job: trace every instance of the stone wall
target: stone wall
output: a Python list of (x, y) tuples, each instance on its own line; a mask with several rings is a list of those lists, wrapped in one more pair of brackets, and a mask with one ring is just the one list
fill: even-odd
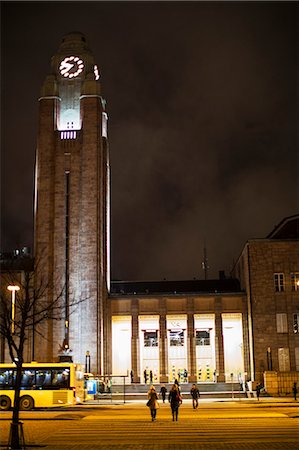
[(264, 374), (264, 384), (266, 392), (271, 396), (293, 396), (293, 388), (294, 382), (297, 382), (297, 388), (299, 391), (299, 372), (286, 372), (266, 371)]

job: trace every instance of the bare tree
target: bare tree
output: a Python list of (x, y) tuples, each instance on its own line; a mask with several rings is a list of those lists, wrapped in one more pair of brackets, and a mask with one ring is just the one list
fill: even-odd
[[(38, 266), (36, 263), (34, 268), (27, 264), (22, 272), (22, 276), (16, 280), (16, 271), (9, 271), (2, 275), (2, 284), (4, 278), (5, 282), (1, 287), (0, 308), (0, 335), (7, 345), (11, 361), (16, 364), (16, 377), (14, 381), (14, 395), (13, 414), (11, 428), (11, 442), (8, 443), (12, 449), (19, 449), (21, 444), (19, 430), (20, 393), (22, 378), (22, 370), (24, 359), (24, 352), (25, 346), (32, 332), (39, 333), (37, 327), (50, 320), (62, 320), (64, 307), (64, 287), (49, 299), (49, 292), (54, 293), (53, 286), (44, 281)], [(14, 302), (8, 294), (7, 288), (10, 284), (10, 291), (15, 290), (14, 295)], [(81, 301), (73, 302), (68, 307), (74, 307)]]

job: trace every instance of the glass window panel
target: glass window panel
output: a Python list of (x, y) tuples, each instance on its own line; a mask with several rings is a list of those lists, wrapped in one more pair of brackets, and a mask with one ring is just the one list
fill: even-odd
[(158, 332), (156, 331), (145, 331), (144, 334), (144, 347), (157, 347), (158, 345)]
[(12, 387), (13, 383), (13, 370), (3, 369), (1, 369), (0, 372), (0, 389), (7, 389)]
[(210, 345), (210, 332), (206, 330), (196, 330), (196, 345), (199, 346), (205, 346)]
[(66, 368), (62, 369), (53, 369), (52, 372), (52, 383), (53, 387), (61, 388), (65, 388), (69, 387), (69, 381), (70, 373), (70, 369)]
[(41, 387), (44, 388), (51, 387), (52, 384), (51, 379), (51, 370), (47, 369), (37, 369), (36, 372), (36, 385), (41, 388)]
[(286, 313), (280, 313), (276, 314), (277, 329), (277, 333), (286, 333), (288, 332), (287, 315)]
[(22, 371), (21, 387), (26, 388), (30, 388), (34, 386), (35, 384), (35, 370), (33, 369), (26, 369)]
[(176, 331), (171, 330), (170, 333), (170, 346), (184, 346), (184, 330), (180, 330)]

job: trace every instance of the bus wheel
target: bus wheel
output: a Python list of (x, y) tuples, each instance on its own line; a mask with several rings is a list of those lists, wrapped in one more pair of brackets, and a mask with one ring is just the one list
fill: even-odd
[(9, 410), (11, 406), (11, 401), (9, 397), (5, 395), (1, 396), (0, 397), (0, 410), (5, 411), (5, 410)]
[(34, 405), (34, 401), (32, 397), (28, 396), (22, 396), (20, 399), (20, 410), (29, 410), (33, 409)]

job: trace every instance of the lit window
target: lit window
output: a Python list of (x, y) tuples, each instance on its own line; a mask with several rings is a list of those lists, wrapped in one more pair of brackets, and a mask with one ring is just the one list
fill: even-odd
[(196, 330), (196, 346), (206, 346), (210, 345), (210, 332), (206, 330)]
[(291, 273), (291, 281), (292, 291), (299, 291), (299, 274), (298, 272), (296, 273)]
[(288, 332), (287, 315), (286, 313), (278, 313), (280, 314), (276, 314), (277, 332), (278, 333), (286, 333)]
[(184, 346), (184, 330), (170, 330), (170, 346)]
[(157, 347), (158, 345), (158, 332), (156, 331), (144, 331), (144, 347)]
[(294, 315), (293, 313), (293, 332), (297, 334), (299, 331), (299, 313), (295, 313)]
[(284, 274), (282, 273), (274, 273), (274, 283), (275, 291), (278, 292), (283, 292), (284, 290)]

